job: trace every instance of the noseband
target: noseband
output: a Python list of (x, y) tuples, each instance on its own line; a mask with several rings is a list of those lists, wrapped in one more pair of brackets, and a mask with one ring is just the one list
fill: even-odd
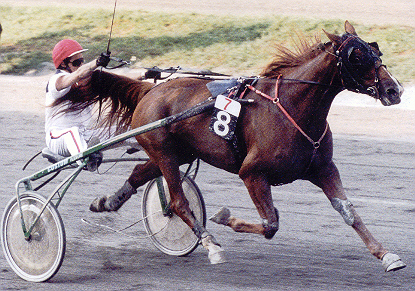
[[(365, 93), (376, 98), (378, 95), (378, 84), (379, 80), (378, 73), (380, 67), (384, 66), (379, 56), (368, 43), (365, 42), (357, 36), (346, 33), (343, 37), (344, 39), (340, 46), (334, 51), (338, 61), (337, 65), (340, 71), (340, 77), (344, 88), (357, 93)], [(373, 85), (366, 87), (363, 83), (362, 77), (359, 74), (359, 70), (366, 70), (375, 65), (375, 77)], [(364, 54), (362, 63), (358, 65), (354, 65), (350, 60), (351, 55), (355, 49), (362, 51)]]

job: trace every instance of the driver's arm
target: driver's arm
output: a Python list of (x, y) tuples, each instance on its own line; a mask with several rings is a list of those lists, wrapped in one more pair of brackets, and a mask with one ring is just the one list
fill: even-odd
[(97, 62), (97, 60), (94, 60), (90, 62), (81, 66), (75, 71), (67, 75), (62, 76), (57, 79), (55, 85), (57, 90), (59, 91), (65, 88), (67, 88), (71, 86), (77, 82), (83, 79), (87, 78), (91, 76), (93, 71), (98, 67)]

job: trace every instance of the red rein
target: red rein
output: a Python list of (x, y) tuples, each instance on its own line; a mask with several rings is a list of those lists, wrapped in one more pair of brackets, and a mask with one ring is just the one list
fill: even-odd
[(247, 85), (247, 89), (248, 88), (257, 94), (270, 100), (279, 107), (279, 108), (284, 114), (287, 118), (302, 135), (308, 139), (315, 149), (318, 149), (320, 146), (320, 144), (328, 130), (328, 124), (326, 121), (326, 126), (324, 131), (322, 135), (318, 141), (315, 141), (308, 136), (300, 127), (285, 109), (281, 104), (278, 95), (279, 82), (282, 75), (278, 75), (276, 82), (275, 89), (275, 97), (273, 98), (270, 96), (258, 90), (254, 87), (251, 85)]

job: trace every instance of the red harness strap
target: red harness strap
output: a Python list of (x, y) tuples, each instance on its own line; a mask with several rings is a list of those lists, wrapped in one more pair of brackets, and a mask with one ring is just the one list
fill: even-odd
[(324, 131), (322, 135), (318, 141), (315, 141), (308, 136), (301, 128), (285, 109), (281, 104), (278, 95), (279, 82), (282, 75), (280, 74), (277, 78), (275, 88), (275, 97), (273, 98), (267, 94), (266, 94), (252, 86), (253, 85), (247, 85), (248, 88), (257, 94), (266, 98), (270, 100), (279, 107), (279, 108), (284, 114), (287, 118), (302, 135), (307, 138), (316, 150), (320, 147), (320, 144), (328, 130), (328, 124), (326, 121), (326, 126)]

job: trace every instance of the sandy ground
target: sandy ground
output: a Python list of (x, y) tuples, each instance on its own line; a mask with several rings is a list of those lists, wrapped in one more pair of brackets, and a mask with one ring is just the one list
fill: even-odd
[[(154, 248), (145, 236), (142, 225), (129, 233), (139, 236), (136, 240), (88, 226), (79, 222), (84, 218), (120, 228), (137, 220), (142, 190), (117, 213), (97, 215), (88, 211), (89, 202), (97, 195), (114, 191), (123, 181), (134, 165), (117, 165), (107, 174), (83, 173), (72, 187), (59, 210), (65, 223), (67, 234), (67, 253), (61, 271), (47, 284), (32, 284), (17, 278), (1, 253), (0, 258), (0, 290), (248, 290), (415, 290), (415, 228), (415, 199), (413, 193), (415, 178), (415, 111), (380, 107), (362, 107), (333, 105), (329, 119), (335, 142), (335, 158), (350, 198), (372, 232), (386, 247), (399, 254), (409, 266), (405, 269), (393, 274), (384, 274), (380, 265), (367, 251), (358, 237), (329, 205), (321, 191), (303, 182), (273, 188), (274, 200), (281, 213), (281, 229), (273, 240), (267, 241), (260, 237), (238, 234), (208, 222), (208, 227), (226, 249), (229, 263), (213, 267), (207, 263), (206, 254), (200, 247), (186, 259), (167, 256)], [(19, 179), (48, 165), (44, 160), (36, 160), (24, 173), (20, 169), (27, 160), (44, 146), (43, 133), (43, 109), (44, 91), (49, 76), (21, 77), (0, 75), (0, 165), (2, 173), (0, 177), (0, 213), (14, 193), (14, 183)], [(256, 1), (256, 5), (248, 5), (252, 1), (195, 1), (146, 1), (118, 0), (118, 6), (126, 8), (138, 7), (149, 10), (178, 11), (191, 11), (207, 13), (221, 13), (258, 14), (279, 12), (320, 17), (346, 18), (371, 23), (396, 23), (414, 26), (414, 1), (296, 1)], [(197, 181), (205, 198), (208, 216), (224, 205), (229, 206), (236, 215), (257, 222), (258, 216), (241, 182), (233, 176), (203, 165)], [(113, 1), (105, 0), (87, 3), (80, 1), (12, 0), (1, 0), (0, 4), (35, 4), (113, 7)], [(348, 99), (347, 94), (336, 97)]]

